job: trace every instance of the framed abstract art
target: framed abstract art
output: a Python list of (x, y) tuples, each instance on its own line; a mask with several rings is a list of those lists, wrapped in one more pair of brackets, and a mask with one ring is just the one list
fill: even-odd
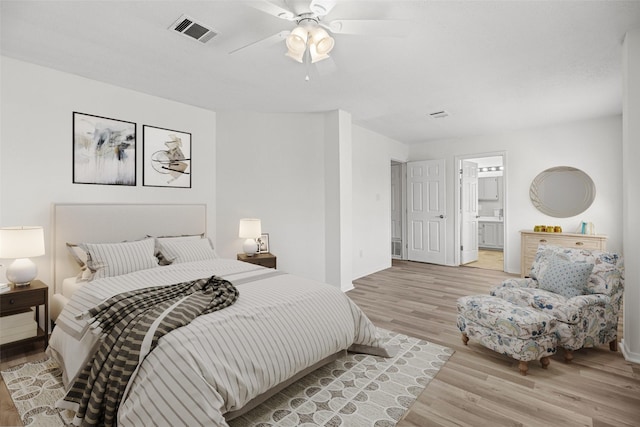
[(73, 183), (86, 184), (123, 185), (136, 186), (136, 123), (77, 112), (73, 112)]
[(143, 186), (149, 186), (162, 187), (191, 188), (191, 134), (184, 132), (161, 128), (147, 125), (143, 125)]

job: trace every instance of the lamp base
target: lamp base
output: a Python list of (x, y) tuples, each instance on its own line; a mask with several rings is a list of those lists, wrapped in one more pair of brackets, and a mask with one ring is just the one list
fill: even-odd
[(243, 250), (247, 256), (252, 256), (256, 254), (258, 250), (258, 246), (256, 240), (251, 238), (247, 238), (243, 244)]
[(15, 260), (6, 270), (6, 277), (8, 281), (12, 283), (17, 287), (29, 286), (32, 280), (34, 280), (37, 275), (37, 266), (28, 258), (20, 258)]

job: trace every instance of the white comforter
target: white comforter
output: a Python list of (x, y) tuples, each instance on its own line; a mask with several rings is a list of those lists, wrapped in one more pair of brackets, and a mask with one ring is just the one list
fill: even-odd
[(71, 383), (90, 355), (97, 339), (88, 329), (85, 321), (77, 319), (76, 315), (121, 292), (150, 286), (165, 285), (216, 275), (225, 278), (238, 287), (241, 296), (235, 304), (223, 310), (199, 317), (189, 325), (171, 332), (160, 340), (156, 349), (144, 359), (136, 376), (130, 382), (118, 414), (119, 426), (148, 425), (151, 419), (156, 425), (227, 425), (223, 414), (240, 409), (252, 399), (326, 357), (354, 344), (373, 347), (381, 346), (375, 327), (352, 301), (335, 287), (234, 260), (211, 260), (162, 267), (90, 282), (75, 293), (59, 317), (50, 341), (49, 354), (58, 360), (63, 368), (65, 385)]

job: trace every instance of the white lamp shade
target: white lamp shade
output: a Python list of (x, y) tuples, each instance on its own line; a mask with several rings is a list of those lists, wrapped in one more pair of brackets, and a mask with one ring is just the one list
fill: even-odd
[(239, 233), (240, 238), (250, 239), (254, 239), (260, 237), (262, 233), (261, 228), (261, 220), (253, 218), (246, 218), (240, 220)]
[(0, 258), (26, 258), (40, 256), (45, 254), (43, 227), (37, 226), (23, 226), (21, 227), (6, 227), (0, 228)]
[(315, 47), (316, 50), (319, 55), (325, 55), (329, 53), (334, 47), (335, 41), (322, 27), (317, 27), (311, 30), (311, 42)]
[(329, 58), (329, 54), (320, 54), (318, 53), (315, 45), (314, 44), (310, 44), (309, 51), (310, 51), (311, 61), (313, 63)]
[(297, 61), (298, 62), (303, 63), (303, 61), (304, 51), (298, 52), (296, 52), (288, 51), (285, 55)]
[(308, 33), (306, 29), (300, 26), (295, 27), (287, 37), (286, 40), (286, 44), (289, 51), (296, 54), (305, 52), (308, 37)]

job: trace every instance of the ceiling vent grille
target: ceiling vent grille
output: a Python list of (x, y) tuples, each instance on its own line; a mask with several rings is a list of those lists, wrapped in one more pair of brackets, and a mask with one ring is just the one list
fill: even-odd
[(449, 116), (449, 113), (446, 111), (444, 110), (428, 114), (431, 118), (438, 119), (445, 118)]
[(174, 22), (169, 28), (187, 37), (202, 43), (206, 43), (216, 36), (216, 32), (202, 24), (197, 22), (192, 18), (186, 15), (182, 15), (179, 19)]

